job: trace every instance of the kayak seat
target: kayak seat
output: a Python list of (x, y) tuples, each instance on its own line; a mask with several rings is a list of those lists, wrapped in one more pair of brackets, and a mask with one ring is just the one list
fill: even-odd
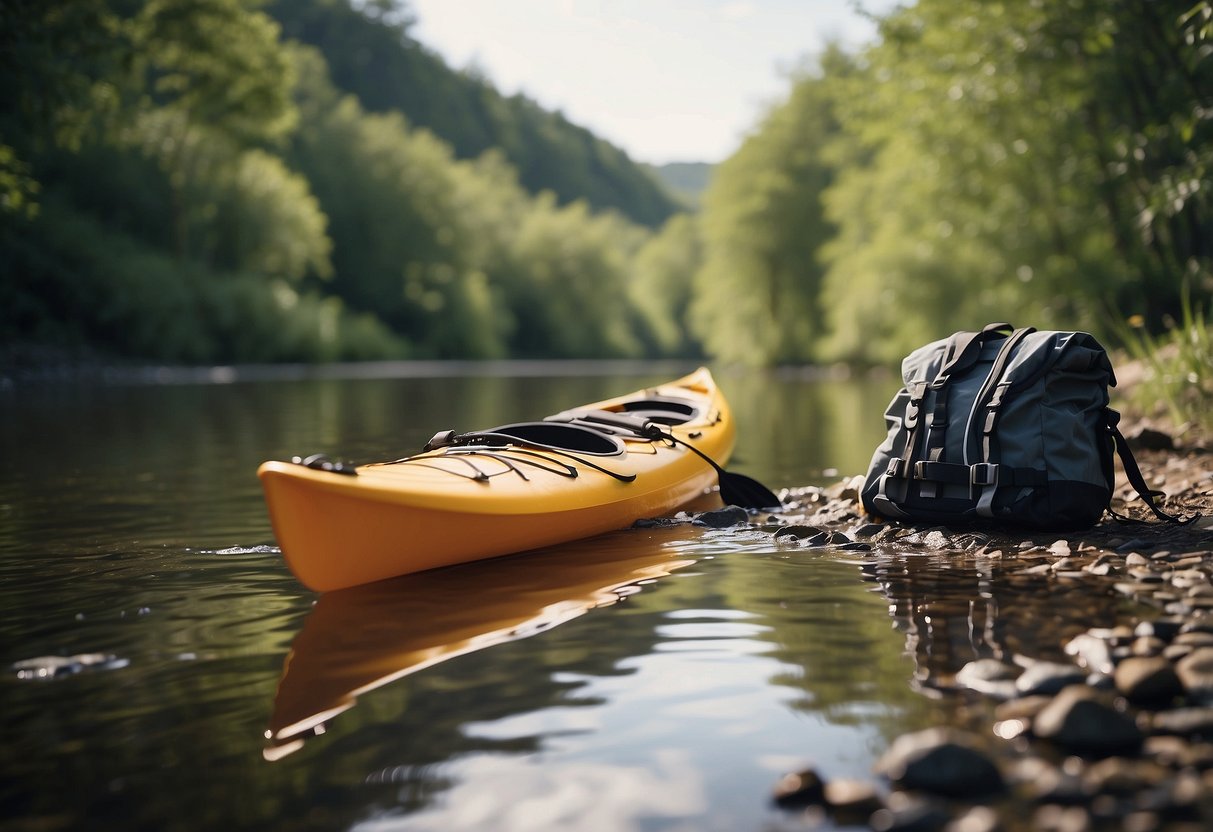
[(508, 444), (517, 444), (539, 449), (547, 449), (596, 456), (613, 456), (623, 454), (625, 450), (623, 442), (614, 436), (581, 424), (542, 421), (509, 424), (482, 431), (459, 435), (449, 432), (439, 433), (426, 446), (426, 451), (452, 446), (500, 448)]
[(623, 410), (653, 422), (670, 426), (683, 424), (697, 417), (700, 413), (700, 408), (687, 401), (674, 398), (660, 397), (650, 397), (643, 399), (632, 400), (622, 403)]

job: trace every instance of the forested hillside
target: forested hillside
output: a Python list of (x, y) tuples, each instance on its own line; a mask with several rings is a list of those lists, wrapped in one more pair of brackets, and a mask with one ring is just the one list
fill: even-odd
[(583, 198), (595, 209), (615, 209), (639, 224), (656, 227), (680, 207), (647, 172), (616, 147), (553, 112), (546, 111), (524, 96), (504, 97), (487, 79), (455, 70), (411, 36), (407, 6), (394, 12), (369, 16), (377, 7), (366, 3), (367, 13), (357, 11), (344, 0), (275, 0), (264, 7), (281, 25), (283, 37), (315, 46), (326, 59), (334, 85), (356, 96), (369, 112), (400, 111), (413, 126), (427, 128), (450, 144), (457, 158), (472, 159), (491, 149), (498, 149), (518, 172), (521, 185), (533, 194), (551, 189), (562, 204)]
[[(758, 365), (833, 361), (890, 364), (921, 341), (997, 319), (1064, 329), (1087, 328), (1114, 344), (1183, 324), (1209, 341), (1201, 316), (1213, 294), (1213, 2), (1094, 0), (993, 5), (976, 0), (920, 0), (880, 20), (880, 40), (858, 52), (828, 48), (751, 131), (739, 151), (712, 170), (699, 212), (664, 215), (624, 186), (634, 169), (616, 150), (526, 102), (502, 98), (485, 80), (454, 73), (408, 36), (406, 4), (308, 0), (265, 6), (243, 0), (17, 0), (0, 5), (0, 331), (4, 342), (90, 350), (142, 360), (201, 362), (370, 358), (701, 356)], [(1213, 389), (1207, 361), (1195, 360), (1181, 379)], [(610, 180), (631, 209), (605, 211), (601, 182)]]
[(701, 162), (676, 162), (649, 167), (653, 174), (676, 196), (688, 207), (698, 207), (709, 184), (715, 167), (713, 164)]

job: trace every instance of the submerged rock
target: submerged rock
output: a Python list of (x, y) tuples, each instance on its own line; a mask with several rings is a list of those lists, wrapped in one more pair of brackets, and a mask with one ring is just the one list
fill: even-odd
[(884, 804), (875, 786), (868, 782), (844, 778), (827, 782), (824, 788), (824, 799), (836, 821), (844, 825), (860, 824), (867, 821), (873, 813), (883, 808)]
[(777, 539), (784, 537), (801, 540), (823, 534), (825, 532), (820, 528), (815, 526), (803, 525), (784, 525), (774, 531), (773, 536)]
[(972, 739), (958, 731), (941, 728), (936, 728), (900, 736), (877, 763), (876, 770), (904, 788), (950, 797), (959, 797), (995, 794), (1004, 790), (1005, 784), (998, 768), (976, 745)]
[(1016, 680), (1016, 686), (1021, 695), (1027, 696), (1036, 695), (1051, 695), (1059, 692), (1068, 686), (1081, 683), (1086, 680), (1087, 674), (1085, 670), (1076, 666), (1056, 662), (1038, 661), (1029, 666)]
[(995, 698), (1008, 699), (1016, 696), (1018, 692), (1015, 681), (1022, 671), (1018, 666), (990, 658), (984, 658), (967, 663), (956, 675), (955, 680), (958, 685)]
[(824, 800), (825, 783), (817, 771), (810, 768), (783, 776), (775, 786), (773, 797), (774, 802), (782, 808), (798, 808), (822, 804)]
[(693, 520), (694, 524), (714, 528), (727, 528), (740, 525), (749, 525), (749, 516), (745, 509), (737, 506), (727, 506), (723, 508), (701, 513)]

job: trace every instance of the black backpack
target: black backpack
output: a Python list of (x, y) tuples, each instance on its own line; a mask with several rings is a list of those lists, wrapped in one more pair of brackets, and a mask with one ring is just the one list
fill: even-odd
[(982, 522), (1073, 531), (1095, 525), (1109, 508), (1114, 488), (1114, 453), (1119, 453), (1129, 481), (1158, 518), (1181, 522), (1158, 508), (1120, 431), (1118, 413), (1109, 408), (1108, 388), (1116, 383), (1109, 356), (1095, 338), (1084, 332), (1038, 331), (995, 322), (978, 332), (959, 332), (919, 348), (902, 360), (903, 385), (885, 412), (889, 435), (873, 455), (860, 498), (869, 513), (893, 520), (936, 523)]

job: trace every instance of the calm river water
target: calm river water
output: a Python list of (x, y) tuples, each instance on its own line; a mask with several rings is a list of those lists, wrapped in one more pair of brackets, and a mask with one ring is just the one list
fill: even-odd
[[(439, 428), (472, 429), (534, 417), (672, 378), (685, 368), (656, 366), (454, 365), (287, 372), (251, 371), (35, 384), (0, 386), (0, 617), (4, 740), (0, 745), (0, 830), (761, 830), (801, 828), (802, 821), (771, 806), (769, 792), (781, 773), (812, 763), (826, 776), (868, 777), (873, 761), (898, 733), (948, 719), (955, 708), (924, 693), (924, 679), (1021, 638), (998, 617), (1003, 589), (990, 575), (942, 556), (895, 559), (776, 545), (769, 534), (710, 531), (696, 526), (626, 530), (564, 547), (317, 596), (293, 579), (274, 544), (254, 470), (262, 460), (323, 451), (362, 462), (415, 451)], [(881, 415), (895, 380), (822, 381), (793, 375), (720, 373), (742, 432), (732, 468), (778, 487), (828, 483), (864, 468), (883, 431)], [(934, 618), (921, 616), (923, 597), (936, 603)]]

